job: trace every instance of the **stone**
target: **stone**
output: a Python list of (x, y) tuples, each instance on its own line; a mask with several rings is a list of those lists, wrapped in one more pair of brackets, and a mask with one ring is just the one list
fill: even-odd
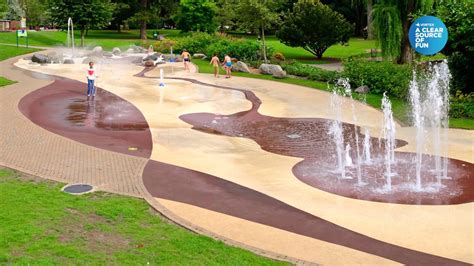
[(147, 56), (143, 59), (143, 61), (147, 61), (150, 60), (154, 61), (158, 60), (158, 56), (156, 54), (152, 54)]
[(55, 63), (59, 64), (63, 62), (63, 58), (62, 54), (58, 54), (55, 52), (51, 52), (46, 55), (50, 58), (51, 63)]
[(74, 61), (71, 59), (65, 59), (63, 62), (63, 64), (74, 64)]
[(22, 59), (27, 60), (32, 60), (32, 56), (26, 56)]
[(193, 56), (193, 58), (198, 59), (204, 59), (208, 57), (204, 54), (202, 53), (201, 53), (195, 53)]
[(114, 47), (112, 51), (112, 54), (116, 56), (118, 56), (122, 53), (121, 52), (120, 48), (116, 47)]
[(251, 73), (250, 72), (250, 70), (247, 64), (241, 61), (237, 61), (232, 67), (232, 71), (239, 72)]
[(367, 94), (369, 91), (370, 90), (368, 86), (364, 85), (362, 86), (361, 86), (355, 89), (355, 93), (356, 92), (360, 94)]
[(268, 64), (261, 64), (259, 68), (262, 74), (267, 74), (272, 75), (278, 72), (282, 72), (283, 70), (280, 65)]
[(277, 71), (272, 75), (274, 78), (281, 79), (286, 77), (287, 75), (286, 71), (282, 70), (283, 71)]
[(51, 63), (51, 60), (47, 55), (43, 54), (34, 54), (32, 57), (32, 62), (43, 64), (47, 64)]
[(155, 66), (155, 61), (151, 60), (148, 60), (144, 62), (144, 65), (147, 67), (151, 67)]
[(98, 57), (92, 56), (90, 56), (86, 58), (82, 61), (82, 64), (89, 64), (90, 61), (91, 63), (91, 61), (95, 63), (96, 64), (100, 62), (102, 60)]
[(91, 52), (88, 56), (102, 57), (103, 55), (103, 48), (101, 46), (97, 46), (93, 48)]
[(128, 48), (127, 53), (147, 53), (147, 50), (144, 48), (140, 46), (135, 45), (131, 45), (129, 49)]

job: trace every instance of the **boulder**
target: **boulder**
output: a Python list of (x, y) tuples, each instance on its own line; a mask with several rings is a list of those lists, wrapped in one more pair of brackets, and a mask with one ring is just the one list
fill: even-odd
[(63, 62), (63, 64), (74, 64), (74, 61), (71, 59), (65, 59)]
[(90, 56), (86, 58), (82, 61), (82, 64), (89, 64), (90, 61), (91, 63), (91, 61), (97, 64), (98, 63), (102, 60), (98, 57), (92, 56)]
[(151, 54), (147, 56), (143, 59), (143, 61), (147, 61), (150, 60), (154, 61), (158, 60), (158, 56), (155, 54)]
[(367, 94), (369, 91), (370, 90), (368, 86), (364, 85), (362, 86), (361, 86), (355, 89), (355, 93), (356, 92), (360, 94)]
[(204, 59), (208, 57), (204, 54), (202, 53), (201, 53), (195, 53), (193, 56), (193, 58), (198, 59)]
[(112, 51), (112, 54), (116, 56), (118, 56), (122, 53), (121, 52), (120, 48), (116, 47), (114, 47)]
[(129, 49), (128, 48), (127, 53), (146, 53), (147, 51), (146, 49), (140, 46), (135, 45), (131, 45)]
[(51, 63), (57, 63), (59, 64), (63, 62), (63, 58), (62, 54), (58, 54), (55, 52), (51, 52), (46, 55), (50, 58)]
[(250, 70), (247, 64), (241, 61), (237, 61), (232, 67), (232, 71), (239, 72), (251, 73), (250, 72)]
[(97, 46), (92, 49), (92, 54), (101, 55), (102, 55), (103, 49), (101, 46)]
[(280, 65), (268, 64), (261, 64), (259, 68), (262, 74), (267, 74), (272, 75), (278, 72), (282, 72), (283, 70)]
[(155, 66), (155, 61), (151, 60), (148, 60), (144, 62), (144, 65), (147, 67), (151, 67)]
[(51, 60), (47, 55), (43, 54), (34, 54), (32, 57), (32, 62), (43, 64), (46, 64), (51, 63)]
[(287, 75), (286, 71), (282, 70), (283, 71), (276, 71), (275, 74), (274, 72), (272, 76), (275, 78), (281, 79), (286, 77)]
[(22, 59), (27, 60), (32, 60), (32, 56), (26, 56)]

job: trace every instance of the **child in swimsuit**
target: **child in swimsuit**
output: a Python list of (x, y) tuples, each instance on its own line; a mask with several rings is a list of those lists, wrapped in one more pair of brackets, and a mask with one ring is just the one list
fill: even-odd
[(185, 49), (184, 49), (181, 55), (183, 59), (185, 70), (190, 71), (189, 69), (189, 65), (188, 64), (190, 61), (190, 53)]
[(231, 78), (231, 77), (232, 62), (230, 56), (226, 54), (224, 60), (224, 66), (226, 70), (226, 78)]
[(214, 76), (218, 78), (219, 76), (219, 65), (220, 61), (218, 57), (217, 58), (217, 54), (214, 54), (212, 58), (211, 59), (210, 64), (212, 64), (214, 69)]

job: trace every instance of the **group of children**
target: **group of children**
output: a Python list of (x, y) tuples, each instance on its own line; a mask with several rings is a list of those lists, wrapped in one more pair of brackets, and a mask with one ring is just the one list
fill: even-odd
[[(224, 60), (222, 64), (222, 65), (226, 71), (226, 78), (231, 78), (232, 62), (231, 57), (227, 54), (225, 54)], [(217, 79), (219, 76), (219, 72), (220, 60), (216, 53), (214, 54), (209, 64), (213, 66), (214, 70), (214, 75)], [(191, 55), (190, 54), (186, 49), (184, 49), (181, 55), (183, 59), (185, 70), (189, 71), (189, 64)]]
[[(87, 70), (87, 79), (88, 83), (87, 96), (90, 97), (90, 96), (95, 97), (96, 91), (95, 84), (95, 79), (97, 78), (96, 71), (94, 67), (94, 62), (91, 61)], [(232, 62), (231, 57), (226, 53), (222, 65), (226, 71), (226, 78), (231, 78)], [(213, 65), (214, 71), (214, 75), (217, 79), (219, 76), (219, 72), (220, 60), (216, 53), (214, 54), (209, 64)], [(185, 48), (181, 55), (183, 59), (184, 63), (185, 70), (189, 72), (189, 66), (191, 55)]]

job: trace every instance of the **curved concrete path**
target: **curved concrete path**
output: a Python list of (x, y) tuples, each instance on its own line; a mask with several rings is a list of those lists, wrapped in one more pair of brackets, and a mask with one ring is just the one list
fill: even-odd
[[(214, 135), (193, 130), (190, 125), (179, 119), (180, 115), (198, 112), (230, 114), (247, 110), (252, 107), (242, 93), (176, 80), (166, 80), (166, 87), (158, 88), (156, 79), (148, 79), (132, 76), (143, 69), (139, 67), (113, 68), (104, 65), (98, 85), (134, 104), (142, 113), (150, 126), (153, 142), (151, 159), (212, 175), (278, 200), (286, 205), (365, 236), (425, 254), (432, 254), (433, 264), (442, 257), (452, 264), (461, 262), (472, 263), (472, 239), (473, 203), (444, 206), (417, 206), (386, 204), (349, 199), (312, 188), (297, 180), (290, 170), (301, 159), (265, 152), (253, 140)], [(22, 115), (17, 106), (22, 97), (51, 83), (47, 76), (34, 76), (11, 66), (17, 59), (2, 62), (1, 75), (21, 82), (0, 90), (2, 123), (0, 127), (2, 134), (0, 164), (40, 176), (65, 182), (85, 182), (98, 186), (101, 190), (142, 197), (172, 219), (194, 230), (227, 240), (258, 252), (270, 251), (266, 254), (296, 262), (312, 262), (326, 264), (397, 264), (397, 255), (375, 255), (373, 251), (350, 248), (348, 244), (337, 244), (332, 240), (318, 239), (233, 215), (187, 203), (184, 199), (174, 200), (150, 192), (143, 183), (142, 173), (149, 160), (90, 147), (52, 133), (34, 124)], [(208, 75), (183, 73), (180, 65), (167, 65), (165, 71), (167, 77), (183, 77), (197, 79), (206, 83), (250, 89), (262, 102), (260, 113), (278, 117), (315, 117), (330, 118), (328, 93), (274, 82), (239, 78), (217, 80)], [(472, 163), (472, 131), (452, 130), (450, 156)], [(72, 79), (83, 80), (83, 66), (35, 66), (21, 60), (16, 65), (37, 72), (59, 75)], [(381, 119), (381, 114), (375, 109), (356, 103), (361, 114), (360, 125), (370, 127), (374, 133), (381, 132), (372, 122)], [(402, 139), (410, 140), (412, 133), (409, 128), (398, 128)], [(158, 77), (156, 69), (144, 74), (149, 77)], [(343, 120), (351, 122), (351, 114), (343, 113)], [(412, 152), (414, 147), (410, 144), (402, 148)], [(79, 166), (77, 158), (84, 158)]]

